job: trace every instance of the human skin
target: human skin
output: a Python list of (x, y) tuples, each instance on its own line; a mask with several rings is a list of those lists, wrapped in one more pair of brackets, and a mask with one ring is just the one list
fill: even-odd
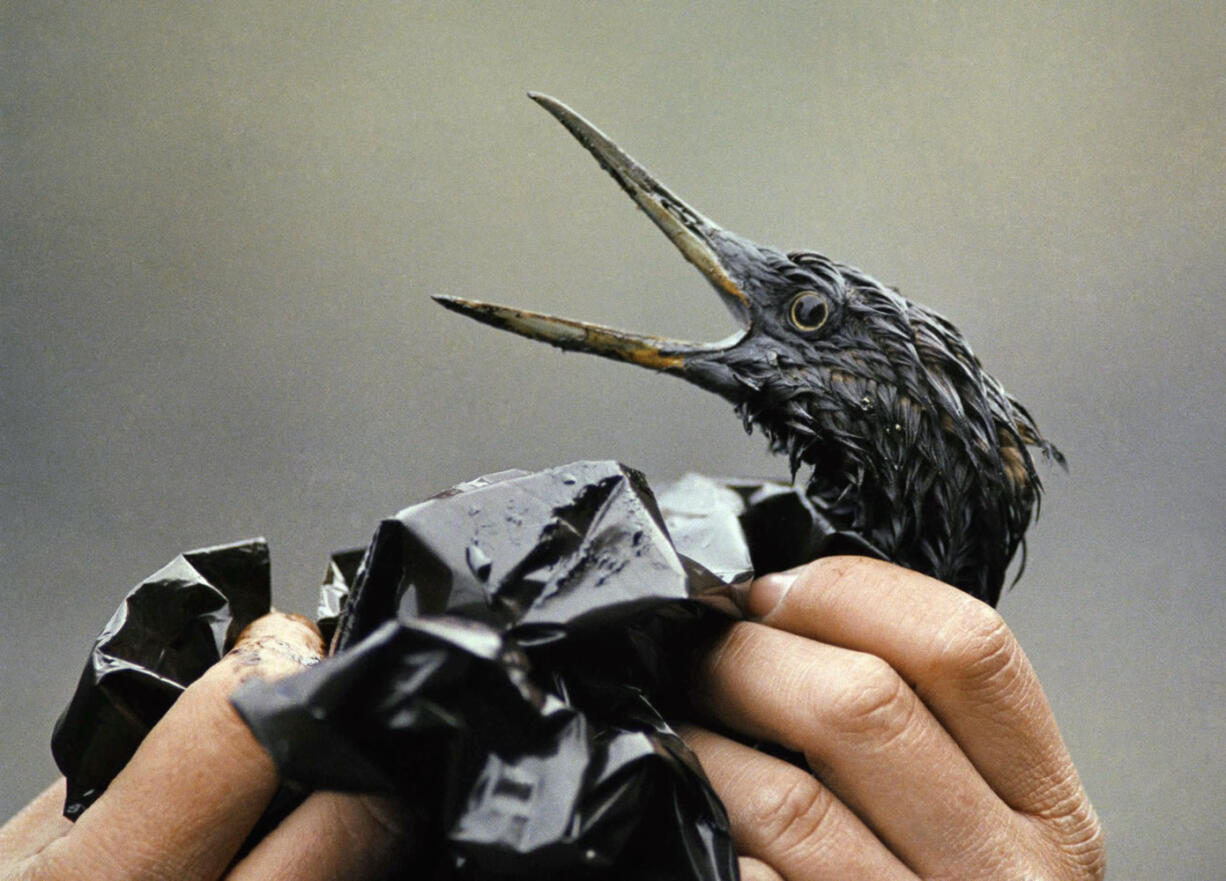
[[(1018, 879), (1101, 879), (1106, 864), (1101, 827), (1064, 745), (1036, 674), (1000, 615), (987, 605), (941, 582), (880, 561), (834, 556), (754, 582), (741, 601), (750, 619), (734, 625), (702, 659), (695, 679), (696, 703), (718, 727), (738, 733), (738, 740), (695, 726), (683, 731), (727, 808), (746, 879), (762, 879)], [(771, 742), (803, 755), (813, 774), (742, 744), (741, 739)]]
[[(682, 729), (726, 805), (746, 881), (869, 878), (1043, 879), (1081, 881), (1103, 877), (1102, 833), (1033, 670), (999, 615), (983, 603), (932, 579), (877, 561), (842, 556), (756, 580), (740, 599), (750, 620), (735, 624), (702, 659), (694, 676), (695, 703), (708, 725)], [(54, 784), (0, 830), (0, 880), (63, 881), (75, 878), (310, 881), (377, 878), (406, 858), (412, 838), (404, 817), (386, 802), (359, 796), (316, 792), (237, 864), (235, 854), (278, 786), (272, 763), (234, 711), (228, 696), (247, 677), (279, 678), (315, 662), (324, 651), (318, 633), (306, 619), (273, 613), (250, 626), (229, 654), (184, 692), (103, 796), (74, 824), (62, 818), (63, 780)], [(769, 741), (804, 755), (813, 773), (744, 744)]]
[(233, 881), (320, 881), (377, 877), (398, 856), (407, 837), (402, 819), (390, 805), (372, 798), (316, 792), (236, 864), (235, 855), (279, 785), (273, 763), (228, 701), (234, 689), (249, 678), (279, 679), (317, 662), (325, 650), (316, 626), (302, 617), (272, 613), (257, 620), (242, 633), (231, 651), (182, 694), (102, 796), (75, 824), (61, 817), (65, 782), (59, 779), (0, 829), (0, 877), (6, 881), (64, 881), (87, 878), (97, 881), (212, 881), (223, 878)]

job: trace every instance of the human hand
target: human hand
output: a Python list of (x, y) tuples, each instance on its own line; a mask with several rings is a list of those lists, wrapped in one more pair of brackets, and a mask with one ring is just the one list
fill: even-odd
[(1105, 868), (1101, 828), (1066, 749), (1036, 675), (1015, 639), (994, 609), (948, 585), (889, 564), (862, 558), (834, 557), (754, 581), (744, 602), (754, 620), (737, 623), (705, 656), (698, 670), (695, 703), (710, 718), (752, 739), (774, 743), (804, 755), (814, 774), (711, 731), (690, 727), (682, 732), (726, 805), (746, 881), (829, 879), (1100, 879)]
[(373, 798), (321, 792), (312, 794), (255, 847), (235, 863), (235, 855), (278, 787), (274, 765), (229, 703), (230, 693), (247, 678), (279, 679), (317, 661), (325, 649), (315, 626), (301, 617), (271, 613), (250, 624), (227, 655), (184, 691), (103, 795), (74, 824), (61, 816), (65, 784), (61, 778), (0, 829), (0, 879), (7, 881), (174, 879), (185, 881), (272, 879), (287, 881), (375, 878), (394, 860), (404, 838), (401, 818), (390, 805)]

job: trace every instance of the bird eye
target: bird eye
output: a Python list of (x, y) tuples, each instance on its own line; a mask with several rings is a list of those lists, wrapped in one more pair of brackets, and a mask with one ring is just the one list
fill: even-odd
[(790, 309), (790, 319), (793, 326), (802, 331), (813, 331), (823, 327), (829, 316), (829, 306), (824, 296), (812, 291), (805, 291), (796, 295), (792, 301)]

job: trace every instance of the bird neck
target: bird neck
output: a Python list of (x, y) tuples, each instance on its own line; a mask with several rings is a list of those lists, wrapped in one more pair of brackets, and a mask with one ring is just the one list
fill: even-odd
[(1030, 502), (1019, 498), (1002, 472), (1000, 458), (957, 437), (944, 436), (939, 424), (879, 408), (863, 408), (853, 418), (829, 420), (824, 428), (816, 427), (811, 417), (803, 425), (793, 412), (790, 417), (742, 412), (742, 417), (765, 432), (776, 452), (787, 454), (794, 474), (809, 468), (807, 494), (834, 527), (860, 535), (891, 561), (950, 583), (988, 602), (997, 602), (1008, 565), (1029, 519)]

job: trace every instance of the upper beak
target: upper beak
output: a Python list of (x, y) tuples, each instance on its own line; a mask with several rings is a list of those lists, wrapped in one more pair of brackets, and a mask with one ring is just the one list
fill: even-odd
[[(751, 308), (735, 267), (747, 265), (748, 244), (721, 229), (679, 199), (593, 125), (562, 103), (542, 94), (528, 93), (531, 98), (547, 110), (577, 138), (694, 266), (710, 281), (727, 307), (746, 330), (751, 325)], [(721, 343), (696, 343), (628, 332), (584, 322), (497, 305), (441, 295), (434, 297), (442, 306), (490, 325), (551, 344), (564, 349), (582, 351), (673, 373), (686, 374), (688, 368), (736, 345), (743, 333)]]

